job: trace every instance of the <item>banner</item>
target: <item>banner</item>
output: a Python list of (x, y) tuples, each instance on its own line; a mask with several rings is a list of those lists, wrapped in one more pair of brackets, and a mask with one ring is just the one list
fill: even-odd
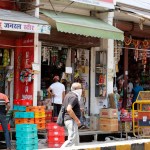
[(6, 21), (0, 20), (0, 30), (4, 30), (13, 31), (22, 32), (35, 33), (46, 34), (50, 34), (50, 30), (52, 28), (48, 25), (34, 24), (28, 23), (14, 22), (10, 21)]
[[(34, 78), (34, 76), (32, 73), (32, 64), (34, 61), (34, 35), (32, 34), (27, 34), (24, 38), (20, 39), (17, 40), (16, 44), (17, 48), (15, 49), (14, 70), (14, 99), (33, 99), (33, 82), (34, 82), (32, 78)], [(27, 46), (25, 47), (20, 47), (22, 46)]]

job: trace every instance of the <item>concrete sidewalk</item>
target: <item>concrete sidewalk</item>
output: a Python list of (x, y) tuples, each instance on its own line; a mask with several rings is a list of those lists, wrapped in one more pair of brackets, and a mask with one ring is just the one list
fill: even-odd
[(118, 141), (102, 141), (104, 142), (99, 141), (84, 143), (80, 143), (80, 145), (78, 146), (70, 147), (62, 149), (63, 148), (40, 148), (39, 146), (39, 149), (44, 150), (61, 150), (59, 149), (66, 150), (150, 150), (150, 139), (136, 139), (134, 140)]

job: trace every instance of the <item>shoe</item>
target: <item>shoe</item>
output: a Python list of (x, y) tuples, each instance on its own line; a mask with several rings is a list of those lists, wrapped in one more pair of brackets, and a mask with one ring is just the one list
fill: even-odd
[(85, 125), (81, 125), (78, 129), (80, 130), (84, 129), (88, 129)]

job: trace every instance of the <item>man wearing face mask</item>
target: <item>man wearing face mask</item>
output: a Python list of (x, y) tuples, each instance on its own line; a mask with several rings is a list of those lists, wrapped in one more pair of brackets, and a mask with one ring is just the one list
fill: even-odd
[(66, 128), (67, 128), (68, 132), (68, 140), (66, 141), (65, 142), (61, 147), (62, 148), (66, 147), (75, 146), (79, 145), (79, 139), (78, 128), (81, 124), (80, 120), (81, 114), (80, 110), (80, 106), (79, 102), (81, 98), (82, 92), (81, 84), (77, 82), (76, 82), (72, 84), (71, 88), (71, 92), (70, 92), (65, 96), (64, 101), (64, 105), (66, 110), (64, 119)]

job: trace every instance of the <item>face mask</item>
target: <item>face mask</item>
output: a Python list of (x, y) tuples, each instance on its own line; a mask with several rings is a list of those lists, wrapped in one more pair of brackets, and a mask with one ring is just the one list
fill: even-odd
[(79, 95), (81, 98), (82, 93), (82, 89), (79, 89), (75, 90)]
[(71, 92), (75, 92), (73, 93), (77, 94), (79, 102), (81, 100), (82, 90), (83, 89), (78, 89)]

